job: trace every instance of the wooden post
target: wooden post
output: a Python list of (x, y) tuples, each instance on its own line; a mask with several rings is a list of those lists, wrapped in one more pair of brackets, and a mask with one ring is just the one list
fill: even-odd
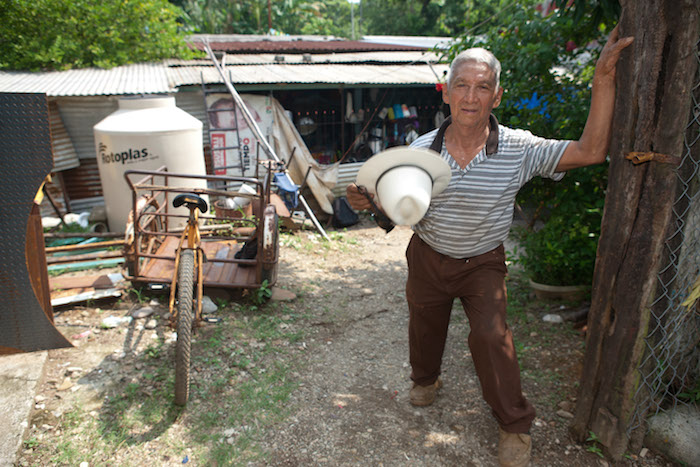
[[(638, 367), (643, 356), (651, 305), (655, 295), (659, 268), (669, 220), (676, 193), (677, 165), (655, 160), (636, 165), (624, 157), (632, 151), (682, 156), (684, 132), (688, 121), (690, 98), (696, 64), (696, 45), (698, 38), (698, 12), (695, 0), (621, 0), (620, 37), (635, 36), (635, 43), (623, 55), (616, 70), (618, 83), (608, 188), (593, 283), (592, 303), (588, 319), (587, 346), (576, 411), (571, 430), (577, 441), (585, 441), (590, 431), (595, 433), (609, 456), (618, 461), (630, 446), (629, 426), (635, 411), (634, 396), (639, 383)], [(635, 433), (631, 437), (642, 439), (644, 426)]]

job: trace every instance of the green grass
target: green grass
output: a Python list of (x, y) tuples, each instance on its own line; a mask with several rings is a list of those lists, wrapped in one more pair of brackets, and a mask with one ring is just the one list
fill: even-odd
[(78, 465), (82, 462), (89, 462), (91, 466), (110, 465), (137, 465), (144, 457), (164, 459), (164, 463), (181, 462), (186, 456), (200, 465), (244, 465), (250, 462), (264, 462), (265, 453), (260, 446), (262, 434), (274, 424), (284, 419), (290, 412), (290, 396), (297, 386), (293, 373), (299, 369), (293, 354), (298, 348), (295, 344), (305, 338), (305, 327), (295, 325), (306, 313), (298, 301), (292, 305), (269, 302), (263, 305), (254, 305), (249, 302), (223, 304), (216, 314), (223, 319), (220, 323), (203, 327), (197, 331), (193, 345), (191, 392), (187, 406), (183, 408), (174, 405), (174, 344), (157, 340), (139, 350), (136, 355), (120, 360), (120, 376), (100, 394), (101, 405), (95, 410), (76, 405), (62, 415), (56, 428), (60, 435), (48, 439), (28, 438), (24, 447), (34, 450), (28, 459), (30, 465)]

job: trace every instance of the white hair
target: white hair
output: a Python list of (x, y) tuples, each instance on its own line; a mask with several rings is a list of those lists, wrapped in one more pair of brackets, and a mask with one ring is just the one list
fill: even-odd
[(483, 63), (494, 73), (496, 88), (498, 88), (500, 83), (501, 64), (497, 58), (489, 51), (480, 47), (474, 47), (466, 50), (457, 55), (453, 60), (450, 66), (447, 81), (448, 88), (450, 87), (456, 71), (463, 63), (472, 62)]

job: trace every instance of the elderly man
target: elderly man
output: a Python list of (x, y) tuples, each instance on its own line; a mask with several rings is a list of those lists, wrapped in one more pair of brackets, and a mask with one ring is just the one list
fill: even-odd
[[(479, 48), (469, 49), (458, 55), (451, 64), (442, 100), (449, 105), (451, 115), (441, 127), (418, 138), (411, 147), (434, 149), (451, 165), (452, 177), (448, 188), (433, 198), (426, 214), (413, 228), (414, 234), (407, 249), (408, 275), (406, 294), (409, 307), (409, 350), (413, 384), (409, 399), (414, 406), (432, 405), (442, 383), (439, 375), (453, 301), (459, 298), (470, 323), (469, 345), (483, 395), (499, 425), (498, 463), (505, 466), (524, 466), (529, 463), (531, 448), (530, 429), (536, 410), (522, 394), (519, 369), (511, 332), (506, 323), (505, 255), (503, 246), (512, 222), (514, 201), (518, 190), (535, 175), (560, 180), (567, 170), (604, 162), (609, 147), (615, 96), (615, 68), (622, 50), (633, 42), (633, 37), (619, 39), (615, 27), (602, 51), (594, 74), (590, 112), (579, 141), (546, 140), (525, 131), (500, 126), (491, 111), (500, 104), (503, 88), (499, 87), (500, 63), (489, 51)], [(371, 205), (354, 184), (347, 188), (347, 199), (356, 210), (368, 209)]]

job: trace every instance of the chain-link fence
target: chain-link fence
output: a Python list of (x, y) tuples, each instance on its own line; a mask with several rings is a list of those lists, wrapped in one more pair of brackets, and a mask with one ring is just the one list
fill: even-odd
[(663, 266), (659, 274), (657, 297), (651, 308), (651, 313), (645, 345), (645, 356), (639, 368), (640, 382), (635, 397), (636, 410), (629, 426), (629, 433), (642, 426), (644, 418), (663, 412), (671, 413), (679, 405), (700, 403), (700, 299), (687, 303), (695, 287), (700, 287), (700, 40), (696, 45), (696, 56), (698, 67), (692, 91), (692, 101), (681, 164), (678, 168), (678, 195), (673, 209), (668, 238), (665, 245)]

